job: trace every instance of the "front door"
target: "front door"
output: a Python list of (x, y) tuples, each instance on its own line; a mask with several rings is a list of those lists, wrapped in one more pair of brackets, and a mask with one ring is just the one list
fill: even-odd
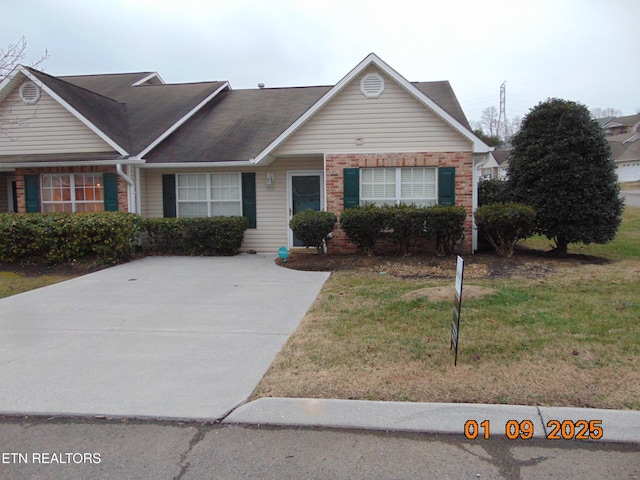
[[(322, 206), (322, 172), (290, 172), (289, 175), (289, 215), (290, 218), (297, 213), (307, 210), (321, 210)], [(292, 232), (289, 230), (290, 245), (295, 247), (298, 246), (303, 246), (302, 242), (293, 236)]]

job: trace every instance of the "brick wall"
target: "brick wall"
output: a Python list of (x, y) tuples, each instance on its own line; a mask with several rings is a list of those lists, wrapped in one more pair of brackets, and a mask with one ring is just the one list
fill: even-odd
[[(464, 207), (467, 212), (467, 217), (465, 221), (465, 237), (463, 243), (463, 254), (472, 253), (472, 238), (473, 226), (472, 213), (473, 179), (473, 154), (469, 152), (447, 152), (443, 153), (407, 153), (385, 154), (326, 154), (327, 210), (339, 215), (344, 210), (343, 195), (343, 169), (348, 168), (377, 167), (456, 167), (456, 205)], [(355, 246), (347, 240), (345, 235), (340, 229), (336, 229), (331, 244), (332, 252), (347, 253), (355, 251)]]
[[(73, 173), (117, 173), (115, 167), (103, 166), (105, 167), (96, 167), (87, 166), (83, 167), (59, 167), (19, 169), (16, 172), (16, 180), (17, 198), (18, 212), (22, 213), (26, 212), (26, 207), (24, 187), (24, 176), (35, 174), (49, 174), (62, 173), (66, 174)], [(128, 201), (127, 184), (124, 178), (118, 177), (118, 210), (124, 212), (128, 212)]]

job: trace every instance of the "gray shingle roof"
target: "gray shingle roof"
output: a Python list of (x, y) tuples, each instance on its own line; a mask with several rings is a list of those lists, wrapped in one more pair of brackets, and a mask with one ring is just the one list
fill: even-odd
[(309, 87), (239, 90), (234, 90), (223, 93), (213, 102), (199, 112), (175, 133), (146, 155), (147, 163), (200, 162), (240, 161), (252, 159), (274, 140), (298, 118), (321, 98), (331, 87)]
[(129, 132), (131, 136), (131, 153), (137, 154), (141, 152), (162, 134), (214, 92), (227, 82), (207, 82), (183, 84), (148, 84), (132, 86), (137, 82), (149, 76), (150, 72), (132, 74), (93, 75), (87, 76), (63, 77), (69, 82), (85, 88), (89, 88), (108, 96), (126, 105)]
[[(148, 163), (245, 161), (254, 158), (324, 96), (333, 86), (277, 88), (238, 90), (224, 90), (145, 156)], [(223, 88), (226, 82), (209, 82), (186, 84), (162, 84), (156, 79), (150, 84), (132, 85), (153, 75), (152, 72), (54, 77), (30, 68), (30, 72), (131, 155), (138, 155), (181, 119), (217, 91)], [(415, 82), (412, 84), (470, 131), (470, 126), (448, 81), (435, 82)]]
[(124, 103), (83, 88), (76, 86), (65, 81), (34, 69), (27, 67), (28, 71), (41, 81), (94, 125), (126, 151), (130, 151), (131, 146), (128, 121)]
[(436, 103), (443, 109), (452, 116), (467, 129), (471, 130), (470, 125), (448, 81), (435, 81), (433, 82), (412, 82), (412, 84), (428, 97)]
[[(244, 161), (254, 158), (329, 91), (331, 86), (305, 87), (241, 90), (233, 90), (220, 97), (215, 104), (204, 109), (159, 146), (146, 155), (147, 163), (159, 163)], [(448, 81), (439, 82), (421, 82), (413, 84), (468, 129), (470, 127)]]

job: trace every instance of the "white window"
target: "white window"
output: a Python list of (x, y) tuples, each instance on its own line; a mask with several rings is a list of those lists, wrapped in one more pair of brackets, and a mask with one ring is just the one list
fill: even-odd
[(177, 174), (177, 217), (235, 216), (242, 216), (241, 173), (217, 173), (215, 174)]
[(381, 206), (387, 204), (397, 204), (396, 183), (396, 168), (365, 168), (361, 170), (361, 197), (362, 203), (372, 203)]
[(361, 175), (360, 196), (361, 204), (372, 203), (379, 206), (383, 205), (412, 204), (419, 206), (428, 206), (437, 204), (436, 167), (409, 167), (405, 168), (361, 168)]
[(103, 174), (83, 173), (81, 174), (42, 174), (41, 179), (41, 190), (42, 208), (44, 212), (71, 212), (104, 211), (104, 187), (102, 181)]

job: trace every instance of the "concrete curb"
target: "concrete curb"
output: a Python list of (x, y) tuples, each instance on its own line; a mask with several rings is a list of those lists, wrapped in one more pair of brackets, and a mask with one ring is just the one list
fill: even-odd
[[(511, 405), (425, 403), (344, 400), (277, 398), (262, 398), (238, 407), (221, 423), (232, 424), (315, 427), (454, 434), (465, 435), (465, 424), (469, 421), (475, 421), (478, 426), (478, 439), (483, 438), (488, 424), (491, 437), (498, 436), (505, 437), (508, 425), (512, 425), (509, 433), (514, 434), (524, 421), (529, 420), (534, 429), (533, 438), (546, 438), (553, 430), (553, 423), (548, 427), (549, 422), (556, 420), (561, 425), (565, 420), (565, 436), (572, 439), (584, 428), (576, 424), (577, 420), (600, 421), (603, 434), (600, 441), (640, 443), (640, 411), (617, 411), (611, 410), (523, 406)], [(562, 431), (558, 430), (557, 435), (562, 440)], [(481, 423), (486, 420), (490, 422), (483, 427)]]

